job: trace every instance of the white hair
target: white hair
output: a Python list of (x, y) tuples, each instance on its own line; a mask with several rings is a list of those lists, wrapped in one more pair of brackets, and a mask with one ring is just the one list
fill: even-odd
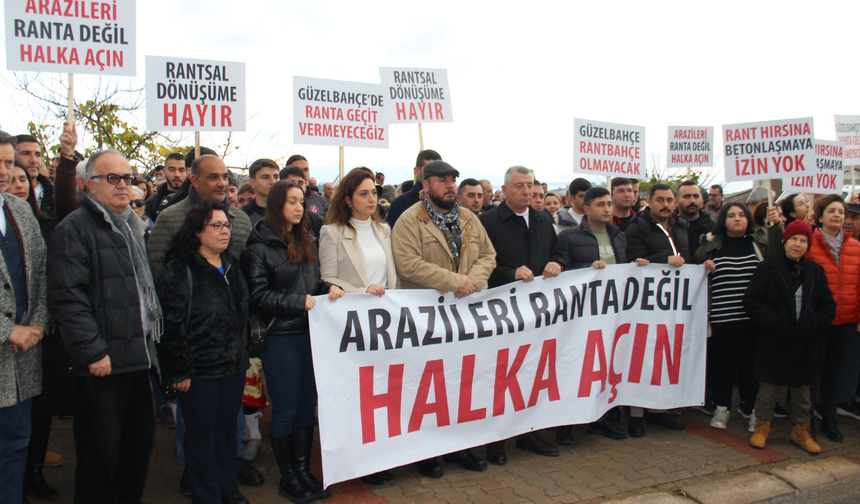
[(144, 197), (144, 193), (139, 187), (132, 185), (130, 187), (129, 185), (129, 190), (136, 193), (136, 197), (129, 199), (143, 199)]
[(511, 181), (512, 175), (514, 172), (519, 173), (525, 175), (531, 175), (534, 180), (534, 172), (530, 169), (523, 166), (516, 165), (518, 166), (513, 166), (507, 169), (504, 176), (504, 182), (505, 186), (509, 186)]
[(86, 174), (87, 160), (79, 161), (76, 167), (76, 179), (84, 179), (86, 178)]

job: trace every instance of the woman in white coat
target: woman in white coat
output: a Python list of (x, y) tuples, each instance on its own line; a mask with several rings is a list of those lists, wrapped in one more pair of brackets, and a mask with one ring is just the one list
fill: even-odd
[[(345, 293), (368, 293), (382, 297), (387, 289), (399, 287), (396, 274), (390, 237), (391, 231), (388, 225), (381, 222), (377, 208), (378, 197), (372, 170), (365, 168), (355, 168), (346, 175), (334, 192), (326, 218), (326, 224), (321, 228), (319, 244), (320, 272), (323, 280), (341, 287)], [(365, 483), (379, 485), (394, 478), (389, 472), (384, 471), (361, 478)]]

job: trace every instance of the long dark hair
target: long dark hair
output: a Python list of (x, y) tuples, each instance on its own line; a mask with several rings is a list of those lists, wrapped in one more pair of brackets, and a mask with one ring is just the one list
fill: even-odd
[(736, 207), (742, 210), (748, 221), (745, 235), (752, 234), (755, 232), (755, 224), (753, 221), (752, 214), (747, 206), (741, 202), (730, 202), (732, 203), (723, 204), (719, 212), (718, 217), (712, 232), (714, 236), (725, 234), (725, 225), (728, 213), (731, 208)]
[[(365, 180), (369, 179), (375, 183), (374, 176), (371, 170), (363, 168), (355, 168), (349, 172), (339, 184), (331, 198), (331, 203), (328, 211), (326, 215), (326, 224), (335, 224), (339, 226), (344, 226), (353, 229), (350, 219), (352, 215), (352, 210), (346, 201), (346, 197), (352, 197), (359, 186)], [(374, 212), (371, 217), (376, 224), (380, 224), (381, 222), (378, 212)]]
[(37, 219), (41, 221), (45, 216), (39, 207), (36, 199), (32, 184), (30, 180), (25, 167), (21, 165), (16, 161), (13, 167), (12, 171), (13, 175), (12, 178), (14, 178), (14, 173), (16, 169), (22, 170), (27, 178), (27, 182), (29, 187), (28, 196), (26, 200)]
[(222, 211), (229, 216), (228, 211), (228, 207), (218, 202), (205, 201), (196, 204), (190, 208), (182, 225), (175, 235), (173, 236), (167, 256), (172, 255), (180, 251), (186, 250), (191, 251), (196, 253), (202, 245), (198, 235), (204, 231), (205, 227), (212, 219), (213, 212), (218, 210)]
[(287, 196), (290, 189), (296, 188), (304, 195), (301, 186), (292, 181), (277, 181), (270, 189), (267, 200), (266, 215), (263, 220), (263, 224), (269, 228), (288, 246), (288, 259), (291, 265), (303, 262), (308, 266), (312, 265), (317, 259), (309, 237), (310, 223), (307, 211), (307, 201), (305, 200), (303, 206), (304, 210), (300, 223), (292, 226), (288, 231), (289, 225), (285, 218), (283, 209), (287, 202)]
[(786, 220), (785, 224), (786, 226), (797, 219), (791, 216), (790, 214), (796, 211), (795, 202), (796, 197), (801, 195), (798, 193), (792, 193), (785, 197), (780, 203), (782, 214)]

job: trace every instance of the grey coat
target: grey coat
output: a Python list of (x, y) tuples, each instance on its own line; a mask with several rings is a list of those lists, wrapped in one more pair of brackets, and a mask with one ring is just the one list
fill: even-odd
[[(41, 343), (26, 352), (14, 352), (12, 344), (7, 341), (14, 328), (15, 296), (10, 286), (11, 282), (5, 261), (0, 258), (0, 304), (3, 308), (0, 318), (0, 408), (9, 407), (42, 393), (42, 355)], [(46, 249), (38, 223), (29, 204), (9, 194), (3, 194), (5, 205), (10, 211), (20, 232), (26, 260), (25, 266), (26, 270), (29, 310), (20, 325), (36, 324), (46, 328), (48, 317), (46, 294)], [(7, 222), (7, 232), (13, 232), (11, 224)], [(16, 394), (16, 386), (20, 395)]]
[[(182, 225), (190, 208), (201, 201), (193, 186), (189, 186), (189, 192), (187, 197), (181, 201), (163, 210), (159, 215), (151, 232), (147, 246), (147, 250), (152, 265), (153, 279), (157, 282), (165, 263), (165, 257), (170, 247), (171, 241)], [(230, 242), (228, 249), (232, 256), (238, 260), (244, 250), (252, 228), (251, 222), (248, 216), (243, 210), (233, 207), (225, 200), (225, 204), (228, 208), (228, 217), (233, 226)]]

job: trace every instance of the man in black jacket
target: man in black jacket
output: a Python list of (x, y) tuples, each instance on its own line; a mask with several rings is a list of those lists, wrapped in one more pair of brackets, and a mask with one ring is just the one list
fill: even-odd
[(30, 135), (25, 135), (16, 136), (17, 143), (16, 160), (24, 166), (30, 180), (31, 187), (35, 194), (37, 203), (41, 211), (52, 218), (55, 217), (53, 194), (54, 190), (51, 179), (39, 172), (43, 165), (42, 149), (37, 139)]
[(249, 183), (255, 194), (254, 198), (249, 202), (239, 207), (246, 213), (251, 221), (252, 226), (265, 217), (268, 194), (270, 189), (279, 179), (279, 166), (275, 161), (266, 158), (262, 158), (253, 162), (249, 168)]
[(65, 218), (53, 232), (48, 264), (48, 303), (72, 362), (74, 381), (74, 428), (77, 458), (74, 501), (79, 502), (137, 502), (142, 498), (153, 434), (154, 418), (149, 375), (149, 368), (157, 365), (154, 342), (160, 337), (162, 325), (161, 312), (143, 240), (145, 225), (129, 207), (129, 188), (133, 179), (128, 161), (117, 151), (102, 151), (90, 156), (87, 165), (87, 193), (80, 207)]
[[(645, 258), (652, 263), (666, 263), (678, 268), (690, 260), (690, 253), (688, 245), (687, 222), (682, 219), (677, 220), (672, 216), (675, 204), (675, 192), (666, 184), (654, 184), (650, 190), (651, 205), (634, 217), (630, 222), (626, 230), (627, 248), (627, 257)], [(648, 415), (648, 423), (659, 425), (671, 430), (685, 430), (683, 423), (670, 417), (666, 412), (653, 410)], [(631, 415), (628, 431), (632, 437), (644, 437), (644, 425), (642, 408), (631, 408)]]
[(185, 165), (185, 157), (181, 153), (175, 152), (168, 155), (165, 161), (164, 170), (166, 181), (158, 186), (155, 194), (145, 201), (145, 214), (154, 222), (157, 218), (158, 214), (169, 204), (176, 192), (181, 187), (187, 176), (188, 170)]
[[(487, 282), (490, 288), (521, 280), (529, 283), (539, 274), (547, 278), (556, 276), (564, 269), (561, 254), (558, 250), (558, 242), (551, 218), (530, 206), (534, 177), (532, 170), (522, 166), (513, 166), (506, 171), (502, 189), (506, 199), (494, 210), (481, 216), (481, 220), (496, 251), (496, 267)], [(535, 432), (518, 436), (517, 447), (530, 450), (543, 456), (558, 456), (558, 449), (542, 440)], [(506, 464), (504, 440), (487, 445), (487, 460), (497, 465)]]
[(675, 219), (681, 218), (688, 223), (687, 233), (690, 257), (694, 254), (696, 250), (702, 242), (704, 236), (712, 230), (715, 224), (714, 220), (707, 211), (703, 210), (703, 202), (701, 190), (694, 181), (686, 180), (680, 185), (678, 193), (678, 207), (674, 214)]

